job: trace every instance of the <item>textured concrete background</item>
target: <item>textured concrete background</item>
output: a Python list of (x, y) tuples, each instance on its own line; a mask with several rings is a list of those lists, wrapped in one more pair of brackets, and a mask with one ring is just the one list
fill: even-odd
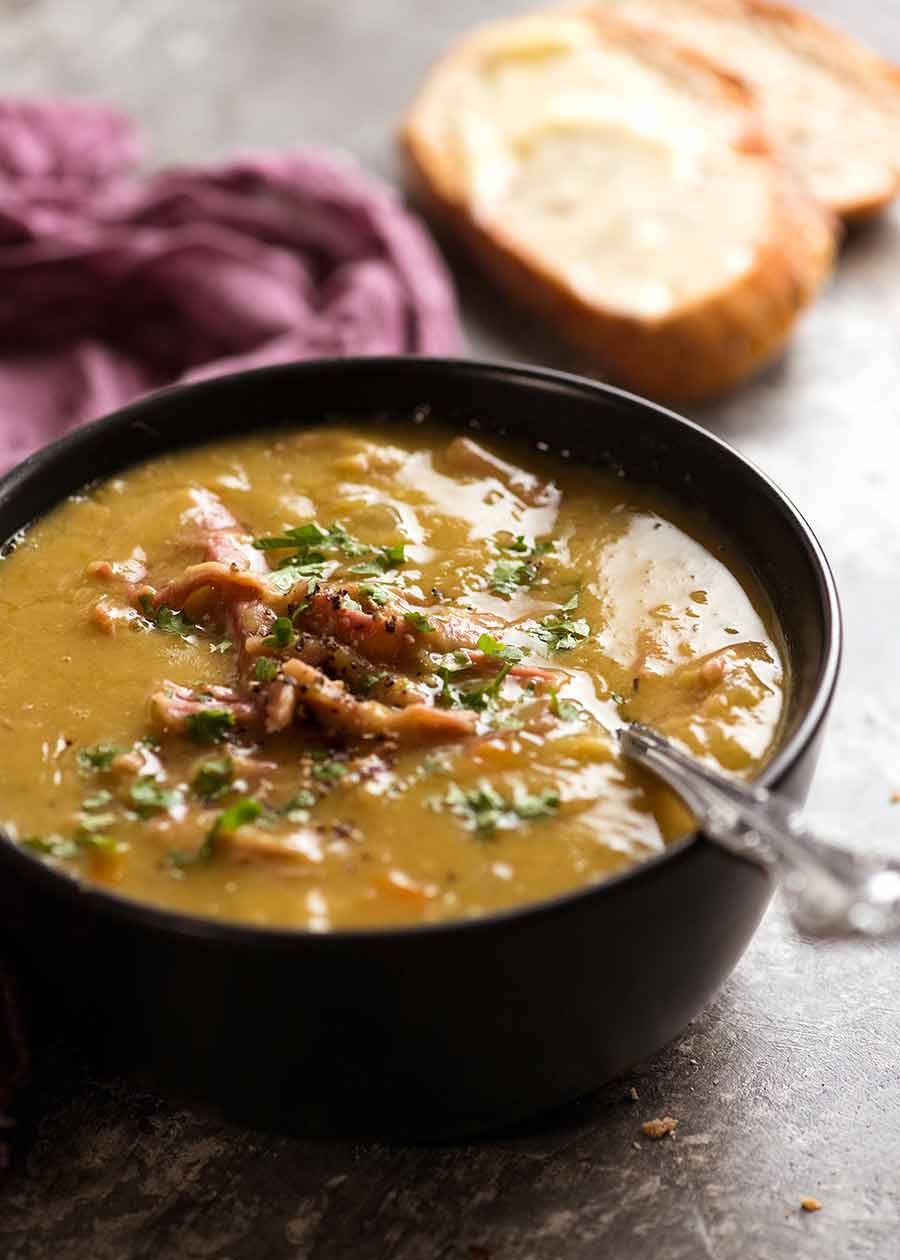
[[(11, 1260), (119, 1260), (124, 1257), (302, 1260), (395, 1257), (399, 1260), (643, 1260), (896, 1257), (900, 1252), (900, 1000), (897, 981), (900, 947), (812, 947), (796, 942), (776, 906), (726, 989), (676, 1044), (581, 1105), (536, 1127), (489, 1142), (433, 1150), (288, 1140), (235, 1129), (204, 1113), (177, 1106), (125, 1079), (94, 1076), (64, 1039), (46, 1050), (34, 1102), (35, 1128), (0, 1203), (0, 1254)], [(449, 37), (480, 17), (526, 5), (425, 0), (0, 0), (0, 79), (4, 91), (61, 92), (109, 97), (134, 111), (148, 129), (152, 162), (202, 159), (248, 146), (287, 146), (310, 140), (343, 145), (387, 176), (394, 173), (390, 130), (418, 77)], [(888, 800), (900, 784), (900, 218), (894, 215), (849, 242), (833, 288), (803, 325), (787, 358), (733, 400), (695, 416), (752, 456), (792, 495), (817, 529), (834, 563), (847, 614), (847, 656), (842, 686), (812, 803), (834, 830), (860, 844), (900, 849), (900, 809)], [(561, 364), (560, 352), (525, 324), (516, 324), (476, 278), (462, 274), (473, 351)], [(900, 61), (899, 0), (820, 0), (811, 3)], [(640, 1122), (666, 1110), (682, 1120), (676, 1139), (636, 1146)], [(797, 1207), (805, 1193), (822, 1199), (824, 1211), (807, 1217)], [(624, 1099), (633, 1083), (641, 1099)]]

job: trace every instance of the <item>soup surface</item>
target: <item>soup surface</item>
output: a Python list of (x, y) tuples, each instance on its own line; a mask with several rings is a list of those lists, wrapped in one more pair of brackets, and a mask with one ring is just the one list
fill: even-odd
[(652, 723), (712, 764), (749, 776), (765, 761), (781, 720), (786, 666), (771, 612), (741, 558), (698, 518), (655, 491), (478, 433), (461, 436), (432, 423), (378, 421), (262, 434), (161, 457), (71, 499), (31, 528), (0, 563), (0, 657), (8, 663), (0, 690), (0, 818), (11, 836), (56, 866), (134, 897), (210, 916), (322, 930), (465, 917), (531, 901), (603, 879), (658, 852), (690, 824), (673, 796), (619, 758), (615, 731), (627, 719)]

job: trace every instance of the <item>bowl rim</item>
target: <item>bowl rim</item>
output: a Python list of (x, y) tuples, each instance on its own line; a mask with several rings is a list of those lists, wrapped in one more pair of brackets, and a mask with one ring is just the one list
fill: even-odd
[[(842, 653), (842, 615), (834, 576), (821, 544), (797, 506), (756, 464), (715, 433), (664, 406), (616, 386), (562, 370), (522, 362), (459, 357), (383, 355), (316, 358), (271, 365), (158, 389), (72, 430), (38, 450), (0, 476), (0, 500), (17, 493), (45, 469), (106, 430), (144, 421), (146, 413), (154, 413), (174, 399), (277, 376), (335, 372), (360, 374), (377, 367), (411, 375), (435, 373), (519, 381), (527, 385), (560, 387), (589, 396), (613, 398), (664, 417), (674, 431), (689, 432), (712, 447), (774, 500), (804, 546), (817, 582), (824, 641), (823, 659), (810, 704), (791, 737), (776, 752), (755, 781), (768, 788), (779, 783), (803, 755), (823, 725), (834, 697)], [(487, 931), (560, 912), (571, 906), (610, 896), (624, 885), (652, 877), (703, 841), (699, 830), (669, 845), (661, 852), (599, 882), (483, 915), (428, 923), (342, 928), (316, 931), (303, 927), (258, 925), (239, 920), (219, 919), (160, 906), (82, 881), (27, 852), (0, 827), (0, 848), (8, 861), (56, 895), (113, 918), (129, 920), (133, 925), (210, 943), (290, 948), (302, 945), (329, 948)], [(191, 443), (163, 443), (150, 459)], [(748, 860), (723, 852), (724, 858), (744, 864)], [(17, 527), (21, 531), (32, 525), (34, 517)]]

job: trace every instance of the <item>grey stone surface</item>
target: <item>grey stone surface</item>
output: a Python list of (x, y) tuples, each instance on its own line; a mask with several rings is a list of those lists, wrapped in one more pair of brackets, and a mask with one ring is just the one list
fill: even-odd
[[(164, 1100), (135, 1081), (93, 1074), (65, 1038), (44, 1050), (34, 1103), (35, 1127), (0, 1203), (0, 1254), (10, 1260), (332, 1259), (463, 1260), (643, 1260), (895, 1257), (900, 1254), (900, 947), (809, 946), (794, 939), (776, 904), (726, 989), (674, 1045), (566, 1114), (488, 1142), (424, 1149), (278, 1138), (230, 1127), (214, 1116)], [(391, 127), (420, 74), (449, 37), (481, 16), (527, 5), (429, 0), (0, 0), (0, 68), (3, 90), (88, 94), (118, 100), (147, 125), (152, 161), (195, 160), (249, 146), (285, 146), (311, 140), (348, 147), (381, 172), (392, 175)], [(790, 493), (817, 529), (834, 563), (846, 613), (847, 649), (843, 682), (811, 803), (820, 816), (855, 844), (900, 849), (900, 806), (889, 803), (900, 779), (900, 219), (896, 215), (857, 234), (847, 245), (833, 288), (803, 324), (788, 356), (754, 385), (696, 417), (750, 455)], [(461, 267), (472, 352), (564, 363), (561, 352), (507, 310)], [(838, 19), (900, 61), (900, 4), (895, 0), (819, 0), (812, 8)], [(639, 1122), (664, 1111), (681, 1119), (677, 1136), (655, 1144), (641, 1138)], [(825, 1210), (806, 1216), (797, 1206), (805, 1193), (819, 1197)]]

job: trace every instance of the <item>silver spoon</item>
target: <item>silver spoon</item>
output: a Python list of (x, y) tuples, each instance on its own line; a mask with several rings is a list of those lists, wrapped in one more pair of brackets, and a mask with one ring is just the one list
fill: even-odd
[(779, 872), (791, 919), (800, 932), (807, 936), (885, 938), (900, 936), (900, 864), (875, 857), (862, 856), (824, 841), (809, 830), (796, 804), (763, 788), (724, 777), (678, 749), (665, 737), (651, 728), (636, 723), (621, 728), (619, 735), (623, 755), (657, 774), (679, 795), (695, 817), (703, 835), (734, 854)]

